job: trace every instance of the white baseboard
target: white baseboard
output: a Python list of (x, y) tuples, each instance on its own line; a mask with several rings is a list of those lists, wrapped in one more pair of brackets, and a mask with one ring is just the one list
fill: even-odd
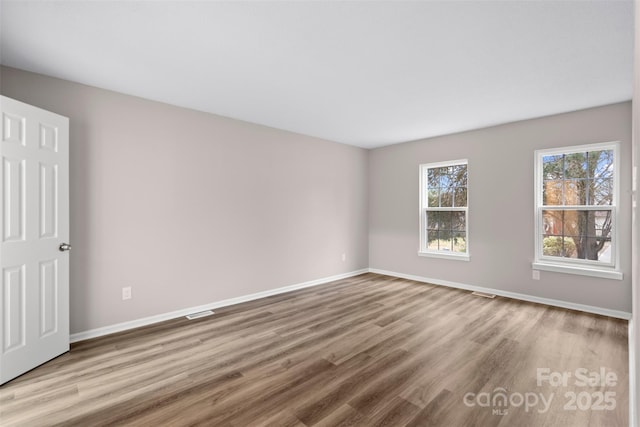
[(534, 296), (530, 295), (489, 288), (430, 278), (383, 270), (379, 269), (369, 268), (369, 272), (401, 278), (427, 283), (466, 290), (483, 292), (514, 299), (537, 303), (602, 315), (627, 320), (631, 319), (631, 313), (627, 312), (580, 304), (559, 300)]
[(228, 306), (296, 290), (319, 285), (367, 273), (369, 269), (359, 270), (332, 276), (274, 289), (224, 300), (203, 305), (179, 310), (112, 325), (73, 334), (69, 337), (71, 343), (98, 337), (139, 327), (145, 326), (164, 321), (173, 319), (197, 312)]

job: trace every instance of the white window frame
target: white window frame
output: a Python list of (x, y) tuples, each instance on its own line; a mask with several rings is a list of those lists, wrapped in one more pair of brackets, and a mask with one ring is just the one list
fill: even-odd
[[(619, 212), (620, 162), (620, 143), (616, 141), (537, 150), (535, 152), (535, 162), (534, 166), (535, 174), (534, 190), (535, 198), (535, 259), (531, 266), (535, 270), (542, 270), (612, 279), (622, 280), (623, 276), (620, 270), (620, 261), (618, 244), (619, 222)], [(592, 205), (543, 206), (543, 157), (552, 155), (569, 154), (602, 150), (613, 150), (613, 187), (612, 204), (604, 206)], [(544, 256), (542, 252), (543, 246), (542, 232), (544, 228), (543, 221), (543, 210), (611, 210), (612, 223), (611, 242), (611, 262), (605, 263), (600, 261)]]
[[(469, 230), (469, 217), (468, 213), (469, 205), (469, 168), (467, 159), (456, 160), (424, 164), (419, 165), (419, 203), (420, 245), (418, 252), (418, 256), (449, 259), (466, 261), (470, 261)], [(461, 165), (467, 165), (467, 207), (428, 207), (428, 199), (427, 195), (428, 181), (428, 170), (431, 169)], [(428, 245), (426, 227), (427, 229), (427, 211), (465, 211), (466, 253), (428, 250)]]

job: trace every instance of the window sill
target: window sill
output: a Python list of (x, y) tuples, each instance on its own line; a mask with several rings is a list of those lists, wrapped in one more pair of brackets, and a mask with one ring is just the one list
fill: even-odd
[(470, 257), (468, 254), (450, 253), (432, 252), (422, 251), (418, 251), (418, 255), (423, 257), (427, 257), (444, 259), (455, 260), (466, 261), (470, 261)]
[(563, 265), (543, 262), (533, 262), (531, 267), (535, 270), (540, 270), (572, 274), (618, 280), (622, 280), (624, 275), (620, 272), (612, 269), (602, 269), (590, 267), (574, 266)]

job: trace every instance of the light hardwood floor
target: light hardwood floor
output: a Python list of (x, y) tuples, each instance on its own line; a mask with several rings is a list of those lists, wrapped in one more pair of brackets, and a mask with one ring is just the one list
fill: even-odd
[[(70, 352), (0, 387), (0, 426), (202, 425), (207, 426), (557, 426), (628, 426), (628, 357), (626, 321), (503, 298), (487, 299), (463, 291), (372, 274), (366, 274), (329, 284), (216, 310), (215, 316), (194, 320), (179, 319), (75, 344)], [(598, 372), (602, 367), (618, 376), (615, 384), (576, 386), (576, 369)], [(537, 384), (537, 369), (571, 373), (566, 385)], [(490, 404), (503, 388), (509, 400), (506, 407)], [(578, 397), (574, 410), (564, 407), (571, 402), (571, 392)], [(608, 393), (600, 406), (613, 409), (588, 409)], [(547, 411), (541, 399), (551, 402)]]

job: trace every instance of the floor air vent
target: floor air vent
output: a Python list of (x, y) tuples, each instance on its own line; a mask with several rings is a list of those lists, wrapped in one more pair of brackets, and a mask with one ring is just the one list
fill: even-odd
[(472, 292), (472, 295), (478, 296), (491, 299), (495, 298), (496, 295), (477, 291), (473, 291), (475, 292)]
[(185, 317), (190, 320), (191, 320), (212, 315), (214, 314), (214, 312), (210, 310), (206, 310), (201, 312), (190, 314), (186, 316)]

